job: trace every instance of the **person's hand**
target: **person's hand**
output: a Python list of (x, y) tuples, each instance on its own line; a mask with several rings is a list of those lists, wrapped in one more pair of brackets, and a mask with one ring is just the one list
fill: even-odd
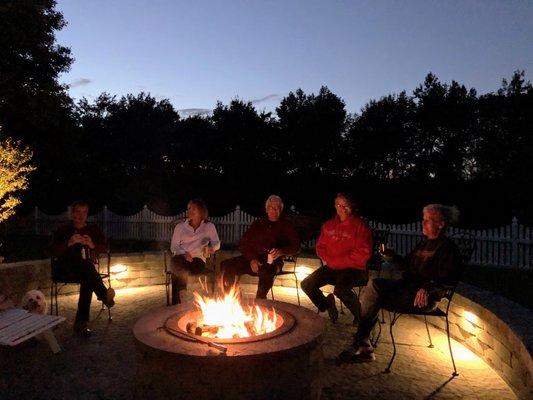
[(186, 260), (186, 261), (191, 262), (193, 261), (193, 258), (189, 252), (186, 252), (184, 255), (184, 256)]
[(277, 248), (272, 248), (269, 253), (271, 256), (273, 260), (275, 260), (282, 256), (282, 254), (281, 250)]
[(382, 250), (380, 248), (379, 252), (380, 256), (386, 261), (390, 261), (396, 254), (394, 250), (390, 249), (386, 249)]
[(254, 273), (258, 273), (259, 269), (259, 268), (261, 265), (261, 263), (256, 259), (254, 259), (250, 261), (250, 266), (252, 270)]
[(95, 244), (93, 243), (92, 238), (88, 235), (84, 235), (83, 237), (84, 241), (83, 244), (87, 246), (91, 249), (93, 249), (95, 248)]
[(75, 233), (77, 234), (72, 235), (67, 244), (68, 248), (69, 247), (77, 243), (84, 244), (84, 239), (82, 235)]
[(422, 288), (417, 291), (414, 301), (414, 306), (420, 308), (426, 307), (428, 304), (428, 296), (429, 298), (427, 291)]

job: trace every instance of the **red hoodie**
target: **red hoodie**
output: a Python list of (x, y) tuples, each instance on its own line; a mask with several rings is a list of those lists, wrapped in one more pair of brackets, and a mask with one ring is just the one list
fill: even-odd
[(325, 222), (322, 227), (320, 236), (316, 245), (316, 252), (319, 258), (322, 259), (327, 266), (333, 269), (342, 269), (351, 268), (365, 270), (367, 262), (371, 256), (372, 252), (372, 232), (367, 223), (357, 216), (351, 215), (346, 220), (341, 222), (340, 218), (337, 216)]

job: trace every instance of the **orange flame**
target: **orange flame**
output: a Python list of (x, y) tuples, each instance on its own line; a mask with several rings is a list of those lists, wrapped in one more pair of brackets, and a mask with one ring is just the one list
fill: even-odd
[(277, 315), (273, 309), (270, 311), (263, 308), (258, 305), (250, 306), (243, 306), (240, 301), (239, 291), (237, 286), (233, 285), (229, 291), (222, 297), (217, 296), (215, 297), (203, 296), (194, 291), (195, 302), (200, 309), (202, 313), (201, 319), (197, 321), (197, 325), (212, 326), (219, 327), (216, 333), (210, 333), (204, 332), (202, 335), (226, 339), (247, 337), (264, 334), (271, 332), (277, 328)]

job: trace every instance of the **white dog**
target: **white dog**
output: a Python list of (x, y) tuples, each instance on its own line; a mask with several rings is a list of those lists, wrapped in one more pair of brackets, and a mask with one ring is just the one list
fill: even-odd
[(30, 312), (38, 314), (46, 314), (46, 300), (44, 295), (41, 291), (37, 290), (30, 290), (23, 296), (21, 304), (22, 308), (27, 310)]

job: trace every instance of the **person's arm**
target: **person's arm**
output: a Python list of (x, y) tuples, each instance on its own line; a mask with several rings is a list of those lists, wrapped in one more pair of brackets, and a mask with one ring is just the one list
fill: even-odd
[(220, 250), (221, 244), (215, 225), (211, 223), (209, 226), (208, 235), (210, 243), (210, 246), (213, 252)]
[(98, 226), (94, 225), (89, 235), (92, 241), (93, 247), (92, 246), (93, 251), (97, 254), (106, 253), (108, 252), (108, 246), (107, 241), (103, 232)]
[(322, 260), (324, 264), (327, 264), (328, 260), (327, 259), (327, 248), (325, 230), (325, 224), (323, 224), (321, 228), (320, 234), (315, 247), (316, 253), (318, 257)]
[(280, 248), (281, 255), (286, 256), (294, 255), (298, 253), (300, 249), (300, 240), (298, 234), (292, 224), (286, 222), (284, 233), (287, 241), (287, 245)]
[(365, 269), (366, 265), (372, 254), (372, 232), (370, 228), (365, 225), (361, 225), (354, 234), (353, 246), (347, 254), (337, 256), (335, 262), (339, 264), (357, 268), (358, 269)]
[(429, 292), (439, 292), (448, 287), (455, 286), (460, 278), (460, 273), (462, 269), (462, 259), (459, 251), (452, 241), (441, 247), (436, 253), (432, 262), (435, 263), (434, 275), (424, 280), (422, 287)]
[(52, 258), (56, 258), (60, 256), (66, 252), (68, 248), (68, 243), (70, 236), (65, 228), (60, 227), (53, 233), (51, 242), (48, 247), (48, 252)]
[(260, 228), (260, 220), (255, 220), (252, 224), (249, 229), (245, 232), (241, 238), (239, 248), (242, 254), (248, 261), (257, 260), (260, 256), (259, 252), (257, 248), (257, 239), (263, 235)]
[(186, 252), (181, 246), (180, 244), (182, 235), (182, 224), (180, 223), (175, 227), (171, 241), (170, 249), (172, 253), (172, 254), (177, 255), (185, 254)]

